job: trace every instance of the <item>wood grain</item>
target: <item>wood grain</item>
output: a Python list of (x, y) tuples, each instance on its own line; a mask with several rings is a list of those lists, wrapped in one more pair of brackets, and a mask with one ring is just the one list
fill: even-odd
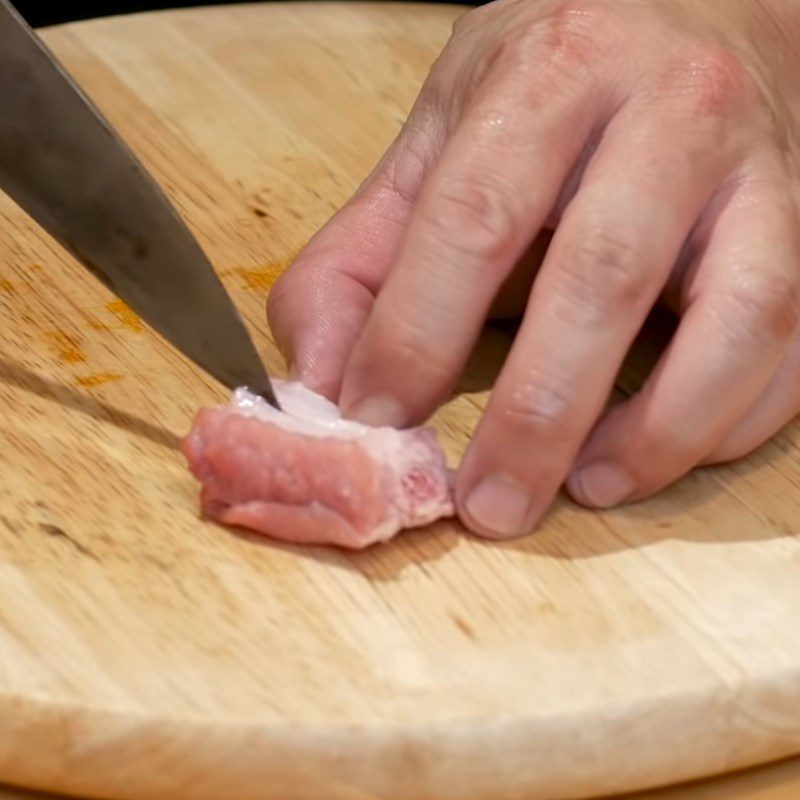
[[(0, 531), (0, 780), (37, 789), (118, 800), (422, 800), (566, 800), (636, 790), (733, 770), (800, 752), (800, 540), (800, 430), (794, 425), (746, 462), (698, 473), (653, 501), (613, 513), (596, 515), (561, 502), (537, 534), (506, 544), (476, 542), (450, 521), (361, 554), (280, 546), (199, 520), (196, 488), (176, 448), (198, 406), (223, 400), (221, 391), (148, 330), (7, 200), (0, 200)], [(270, 368), (284, 369), (265, 325), (264, 302), (270, 284), (311, 234), (349, 196), (395, 135), (459, 8), (387, 4), (335, 5), (309, 3), (172, 12), (88, 22), (46, 32), (46, 40), (154, 172), (200, 239), (252, 328)], [(500, 329), (487, 332), (455, 398), (434, 419), (454, 463), (467, 443), (510, 338)], [(630, 390), (653, 347), (648, 339), (623, 383)]]

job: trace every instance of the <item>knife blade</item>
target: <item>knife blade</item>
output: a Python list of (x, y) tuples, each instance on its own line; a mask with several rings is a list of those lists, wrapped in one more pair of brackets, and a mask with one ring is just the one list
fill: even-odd
[(237, 310), (202, 249), (154, 179), (47, 48), (7, 0), (0, 0), (0, 187), (43, 228), (171, 344), (230, 390), (244, 385), (278, 407), (268, 373)]

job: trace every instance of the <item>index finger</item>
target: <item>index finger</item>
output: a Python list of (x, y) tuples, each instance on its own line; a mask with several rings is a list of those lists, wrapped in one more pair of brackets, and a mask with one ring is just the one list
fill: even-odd
[(400, 251), (346, 367), (340, 404), (348, 415), (368, 423), (402, 425), (421, 421), (445, 398), (465, 364), (497, 292), (514, 265), (542, 227), (601, 114), (601, 100), (586, 79), (571, 78), (556, 95), (551, 92), (553, 77), (545, 71), (524, 81), (503, 64), (484, 82), (474, 103), (465, 114), (421, 192)]

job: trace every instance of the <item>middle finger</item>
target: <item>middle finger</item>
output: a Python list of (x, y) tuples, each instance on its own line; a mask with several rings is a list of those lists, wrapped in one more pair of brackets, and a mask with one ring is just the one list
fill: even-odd
[(604, 99), (584, 80), (575, 79), (555, 96), (547, 75), (519, 75), (502, 63), (487, 79), (468, 108), (421, 192), (400, 251), (347, 363), (340, 404), (349, 416), (371, 424), (392, 424), (398, 427), (425, 419), (446, 396), (465, 363), (501, 285), (538, 232), (556, 202), (560, 190), (600, 118), (605, 116)]
[(609, 126), (575, 196), (564, 215), (532, 293), (520, 332), (460, 471), (455, 489), (461, 515), (470, 528), (487, 536), (513, 536), (530, 530), (549, 506), (584, 438), (604, 407), (625, 354), (662, 289), (688, 235), (724, 173), (724, 157), (710, 126), (690, 126), (672, 114), (640, 114), (624, 108)]

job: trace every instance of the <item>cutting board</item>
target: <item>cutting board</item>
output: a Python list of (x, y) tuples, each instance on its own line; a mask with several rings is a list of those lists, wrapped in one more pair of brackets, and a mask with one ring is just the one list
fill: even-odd
[[(667, 788), (651, 790), (618, 796), (616, 800), (796, 800), (800, 793), (800, 759), (795, 758), (772, 765), (754, 768), (744, 772)], [(65, 797), (8, 787), (0, 787), (0, 800), (68, 800)]]
[[(113, 800), (560, 800), (640, 789), (731, 770), (800, 752), (800, 428), (791, 427), (744, 463), (697, 473), (652, 501), (601, 516), (561, 501), (536, 534), (508, 543), (477, 542), (451, 520), (359, 554), (278, 545), (204, 522), (198, 515), (197, 488), (176, 448), (198, 407), (226, 400), (220, 389), (167, 346), (4, 198), (0, 203), (0, 693), (0, 782)], [(153, 171), (196, 233), (245, 316), (271, 370), (284, 369), (265, 324), (264, 302), (271, 283), (312, 233), (348, 197), (394, 136), (460, 9), (434, 6), (281, 4), (165, 13), (89, 22), (46, 32), (46, 40)], [(488, 330), (454, 400), (433, 419), (454, 464), (470, 437), (511, 334)], [(630, 391), (654, 346), (646, 340), (622, 383)]]

